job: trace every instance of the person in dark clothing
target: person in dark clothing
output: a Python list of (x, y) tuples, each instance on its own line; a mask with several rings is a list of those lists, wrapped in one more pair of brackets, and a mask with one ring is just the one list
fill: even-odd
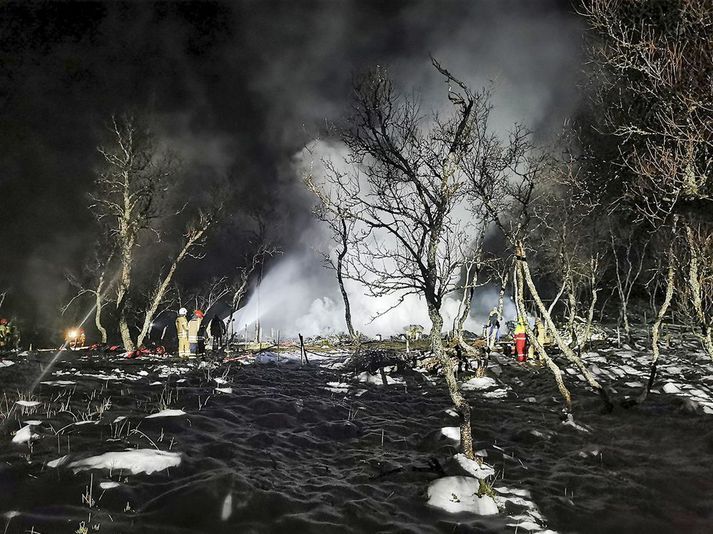
[(209, 324), (209, 330), (212, 340), (212, 350), (221, 350), (223, 347), (223, 340), (226, 330), (225, 325), (221, 319), (216, 314), (211, 320)]

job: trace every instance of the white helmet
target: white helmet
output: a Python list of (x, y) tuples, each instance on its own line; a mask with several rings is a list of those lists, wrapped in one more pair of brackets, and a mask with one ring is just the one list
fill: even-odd
[(185, 308), (180, 308), (179, 312), (179, 315), (183, 316), (187, 315), (187, 309)]

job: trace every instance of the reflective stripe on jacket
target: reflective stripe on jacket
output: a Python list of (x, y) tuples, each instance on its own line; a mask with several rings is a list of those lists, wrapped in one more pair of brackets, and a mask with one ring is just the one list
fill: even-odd
[(202, 318), (194, 317), (188, 323), (188, 338), (190, 343), (198, 343), (198, 334), (202, 320)]

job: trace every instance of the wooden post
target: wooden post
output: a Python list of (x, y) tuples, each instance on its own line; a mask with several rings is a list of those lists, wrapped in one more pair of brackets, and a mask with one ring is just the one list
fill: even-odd
[(304, 339), (301, 333), (297, 335), (299, 335), (300, 343), (300, 363), (302, 364), (304, 358), (304, 363), (308, 364), (307, 354), (304, 345)]

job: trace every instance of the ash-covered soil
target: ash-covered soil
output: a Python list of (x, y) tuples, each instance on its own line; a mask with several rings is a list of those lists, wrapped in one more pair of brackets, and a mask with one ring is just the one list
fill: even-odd
[[(617, 402), (638, 392), (649, 370), (644, 345), (620, 349), (604, 344), (583, 357), (614, 391), (615, 411), (607, 415), (573, 370), (567, 375), (575, 399), (575, 426), (561, 424), (558, 391), (546, 370), (495, 359), (489, 373), (496, 383), (465, 392), (472, 405), (476, 446), (496, 470), (495, 487), (519, 490), (539, 509), (539, 515), (513, 498), (498, 516), (451, 515), (426, 505), (428, 485), (447, 472), (458, 443), (444, 436), (440, 428), (458, 425), (446, 411), (450, 406), (441, 378), (414, 371), (391, 375), (397, 382), (386, 386), (362, 383), (339, 368), (346, 356), (333, 353), (302, 367), (293, 356), (250, 363), (180, 362), (170, 357), (129, 360), (117, 354), (65, 353), (29, 397), (26, 392), (55, 354), (33, 353), (1, 356), (0, 528), (8, 532), (70, 533), (78, 531), (164, 533), (336, 532), (345, 533), (396, 532), (432, 533), (525, 531), (592, 532), (713, 532), (713, 378), (713, 367), (693, 343), (685, 343), (665, 353), (655, 391), (644, 405), (624, 410)], [(149, 472), (132, 473), (127, 466), (108, 470), (104, 453), (140, 450)]]

